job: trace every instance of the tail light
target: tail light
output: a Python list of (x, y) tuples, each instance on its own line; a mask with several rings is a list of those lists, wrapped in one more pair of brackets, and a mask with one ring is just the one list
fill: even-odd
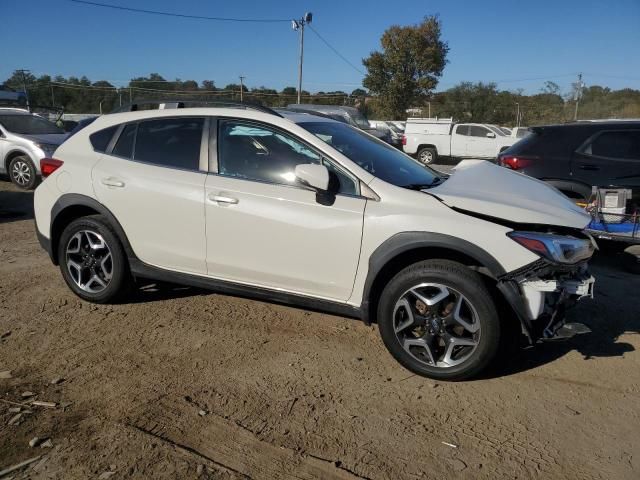
[(44, 158), (40, 160), (40, 168), (42, 176), (46, 178), (54, 172), (63, 165), (63, 161), (57, 159), (51, 158)]
[(402, 145), (406, 145), (407, 144), (407, 140), (406, 135), (402, 135)]
[(515, 170), (519, 170), (525, 168), (531, 164), (536, 157), (519, 156), (515, 155), (503, 155), (499, 157), (499, 165)]

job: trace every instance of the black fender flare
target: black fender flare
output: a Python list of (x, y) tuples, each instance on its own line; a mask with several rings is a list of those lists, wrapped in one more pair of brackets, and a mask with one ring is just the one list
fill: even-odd
[(114, 231), (120, 240), (128, 258), (137, 258), (122, 227), (116, 218), (110, 210), (95, 199), (85, 195), (73, 193), (64, 194), (57, 199), (53, 206), (51, 211), (50, 228), (50, 254), (54, 263), (57, 264), (57, 246), (58, 238), (54, 238), (54, 227), (61, 214), (69, 208), (78, 207), (78, 206), (91, 208), (93, 210), (106, 217)]
[(369, 259), (369, 267), (364, 286), (361, 307), (364, 321), (368, 320), (370, 312), (370, 295), (375, 280), (385, 265), (394, 258), (408, 251), (423, 248), (443, 248), (457, 252), (471, 258), (486, 268), (491, 275), (497, 279), (506, 273), (500, 263), (490, 254), (483, 249), (472, 243), (454, 236), (432, 232), (403, 232), (394, 235), (378, 246)]

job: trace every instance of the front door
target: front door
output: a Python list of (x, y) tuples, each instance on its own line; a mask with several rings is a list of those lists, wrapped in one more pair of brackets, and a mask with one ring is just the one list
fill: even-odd
[[(358, 181), (298, 139), (270, 125), (239, 120), (219, 120), (217, 172), (209, 175), (206, 182), (207, 266), (209, 275), (215, 278), (333, 300), (346, 301), (351, 294), (358, 264), (366, 199), (358, 196)], [(330, 195), (320, 195), (311, 189), (297, 185), (293, 171), (296, 164), (322, 163), (330, 170)]]
[[(497, 154), (497, 143), (495, 137), (495, 133), (483, 126), (477, 125), (470, 125), (466, 156), (472, 158), (494, 158)], [(488, 137), (487, 135), (493, 135), (492, 137)]]
[(137, 257), (147, 264), (186, 273), (206, 274), (205, 251), (204, 187), (206, 176), (206, 159), (202, 170), (200, 158), (204, 118), (180, 117), (148, 120), (126, 124), (111, 150), (104, 154), (92, 171), (94, 190), (99, 201), (113, 213), (122, 226)]

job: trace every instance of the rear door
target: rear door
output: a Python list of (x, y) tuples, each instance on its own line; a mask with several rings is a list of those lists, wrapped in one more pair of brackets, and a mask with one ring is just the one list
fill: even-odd
[(640, 185), (640, 130), (629, 130), (608, 130), (599, 132), (587, 140), (573, 155), (572, 170), (574, 178), (582, 181), (592, 186), (635, 186)]
[(204, 189), (208, 159), (206, 144), (208, 119), (203, 118), (182, 116), (170, 118), (165, 117), (124, 124), (92, 171), (94, 190), (99, 201), (113, 213), (122, 226), (137, 257), (144, 262), (151, 265), (187, 273), (206, 274), (205, 220), (204, 215)]

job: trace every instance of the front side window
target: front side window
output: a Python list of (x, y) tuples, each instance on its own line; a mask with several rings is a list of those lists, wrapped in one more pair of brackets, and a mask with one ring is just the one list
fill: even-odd
[(475, 137), (486, 137), (488, 133), (491, 133), (490, 130), (484, 127), (475, 125), (471, 125), (470, 127), (469, 125), (469, 135)]
[(245, 122), (229, 120), (220, 122), (218, 142), (219, 146), (219, 153), (218, 162), (220, 174), (227, 176), (250, 180), (254, 180), (280, 184), (295, 184), (295, 176), (294, 172), (296, 165), (309, 163), (320, 164), (321, 157), (299, 142), (275, 130)]
[(595, 156), (628, 160), (631, 159), (640, 160), (640, 131), (611, 131), (609, 132), (604, 132), (599, 135), (590, 143), (586, 146), (582, 153)]
[(347, 174), (319, 154), (296, 139), (276, 129), (248, 122), (232, 120), (220, 121), (218, 141), (219, 148), (218, 163), (219, 174), (242, 179), (287, 185), (297, 185), (295, 170), (296, 165), (312, 163), (325, 165), (329, 172), (329, 192), (351, 195), (357, 195), (357, 182)]
[(193, 170), (199, 169), (202, 134), (204, 118), (180, 117), (178, 118), (156, 119), (139, 122), (135, 141), (134, 154), (134, 160), (161, 166)]

